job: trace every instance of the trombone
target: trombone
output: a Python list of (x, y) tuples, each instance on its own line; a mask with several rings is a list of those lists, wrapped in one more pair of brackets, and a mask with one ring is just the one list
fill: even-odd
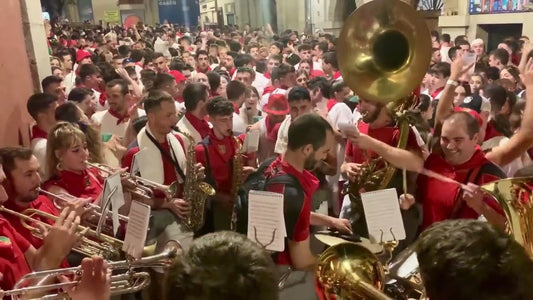
[[(108, 260), (118, 260), (121, 256), (121, 251), (123, 243), (121, 240), (102, 234), (83, 226), (78, 226), (76, 230), (78, 233), (87, 230), (84, 236), (81, 237), (81, 243), (73, 248), (73, 250), (86, 256), (98, 255)], [(6, 208), (2, 205), (0, 205), (0, 212), (8, 213), (19, 218), (23, 227), (27, 229), (37, 238), (44, 239), (43, 235), (40, 231), (38, 227), (31, 225), (33, 222), (41, 225), (48, 229), (52, 228), (52, 225), (34, 218), (33, 216), (38, 216), (44, 219), (56, 221), (59, 217), (34, 209), (27, 209), (20, 213)]]
[[(108, 268), (113, 271), (124, 270), (127, 272), (117, 275), (111, 276), (111, 296), (137, 292), (147, 287), (151, 283), (150, 276), (147, 272), (139, 272), (135, 270), (140, 268), (161, 267), (165, 268), (174, 263), (181, 252), (181, 245), (176, 241), (171, 240), (166, 244), (164, 249), (161, 253), (138, 259), (128, 259), (120, 261), (108, 263)], [(67, 290), (79, 284), (82, 273), (81, 267), (67, 268), (36, 272), (31, 273), (24, 276), (15, 284), (14, 289), (7, 291), (0, 291), (0, 298), (8, 296), (18, 299), (23, 296), (49, 292), (59, 289)], [(57, 278), (59, 276), (73, 276), (73, 281), (63, 283), (41, 284), (34, 284), (45, 282), (49, 279)], [(60, 299), (67, 295), (64, 291), (59, 293), (40, 297), (40, 299)]]
[[(131, 180), (132, 185), (136, 188), (129, 191), (133, 193), (133, 194), (147, 200), (152, 200), (154, 191), (159, 191), (164, 193), (166, 199), (169, 200), (177, 197), (179, 190), (179, 184), (176, 180), (169, 185), (160, 184), (150, 180), (135, 175), (131, 173), (124, 172), (121, 176)], [(99, 170), (110, 175), (118, 171), (106, 165), (93, 163), (86, 161), (86, 164)]]
[[(37, 190), (38, 192), (59, 200), (67, 203), (71, 203), (72, 199), (67, 196), (60, 196), (60, 195), (49, 192), (38, 187)], [(95, 215), (96, 217), (101, 218), (102, 214), (102, 209), (100, 206), (90, 203), (86, 204), (86, 208), (90, 208)], [(119, 214), (118, 213), (119, 220), (124, 222), (128, 222), (129, 221), (129, 217)], [(61, 209), (65, 206), (58, 205), (55, 200), (54, 202), (53, 200), (55, 206), (60, 209)], [(106, 215), (107, 217), (111, 219), (113, 215), (112, 216), (112, 212), (108, 211)]]

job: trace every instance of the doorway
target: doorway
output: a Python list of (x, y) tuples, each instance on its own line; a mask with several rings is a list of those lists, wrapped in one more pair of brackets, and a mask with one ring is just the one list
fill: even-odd
[(486, 41), (487, 45), (487, 52), (497, 48), (498, 44), (507, 38), (512, 37), (518, 40), (522, 34), (523, 24), (486, 24), (482, 25), (478, 25), (480, 29), (485, 32), (488, 37)]

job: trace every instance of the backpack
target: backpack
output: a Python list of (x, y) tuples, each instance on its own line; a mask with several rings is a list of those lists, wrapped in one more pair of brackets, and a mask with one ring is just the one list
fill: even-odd
[(296, 177), (290, 174), (282, 174), (271, 176), (273, 177), (266, 176), (265, 171), (267, 170), (277, 157), (272, 157), (264, 161), (255, 172), (249, 175), (247, 179), (242, 185), (239, 190), (238, 203), (238, 208), (237, 231), (238, 232), (245, 235), (247, 234), (248, 220), (248, 195), (251, 190), (262, 191), (266, 191), (268, 186), (274, 184), (281, 184), (291, 186), (298, 190), (299, 195), (303, 193), (303, 189), (300, 183)]

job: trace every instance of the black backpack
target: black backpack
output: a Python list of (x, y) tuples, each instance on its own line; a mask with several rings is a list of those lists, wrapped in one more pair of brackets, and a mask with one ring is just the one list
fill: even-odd
[(248, 195), (251, 190), (266, 191), (267, 186), (274, 184), (284, 184), (296, 188), (300, 194), (304, 192), (299, 181), (295, 176), (288, 174), (284, 174), (276, 175), (272, 177), (266, 176), (265, 172), (277, 157), (272, 157), (264, 161), (254, 173), (250, 174), (245, 182), (241, 186), (239, 190), (238, 207), (237, 232), (247, 235), (248, 219)]

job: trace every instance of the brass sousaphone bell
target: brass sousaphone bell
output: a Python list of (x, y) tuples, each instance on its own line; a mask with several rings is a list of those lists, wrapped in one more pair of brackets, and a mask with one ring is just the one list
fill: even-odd
[(361, 6), (346, 19), (342, 30), (337, 42), (337, 59), (341, 73), (346, 84), (363, 99), (385, 103), (397, 101), (409, 95), (421, 82), (428, 68), (431, 56), (431, 40), (429, 30), (424, 20), (412, 6), (399, 0), (374, 0)]

